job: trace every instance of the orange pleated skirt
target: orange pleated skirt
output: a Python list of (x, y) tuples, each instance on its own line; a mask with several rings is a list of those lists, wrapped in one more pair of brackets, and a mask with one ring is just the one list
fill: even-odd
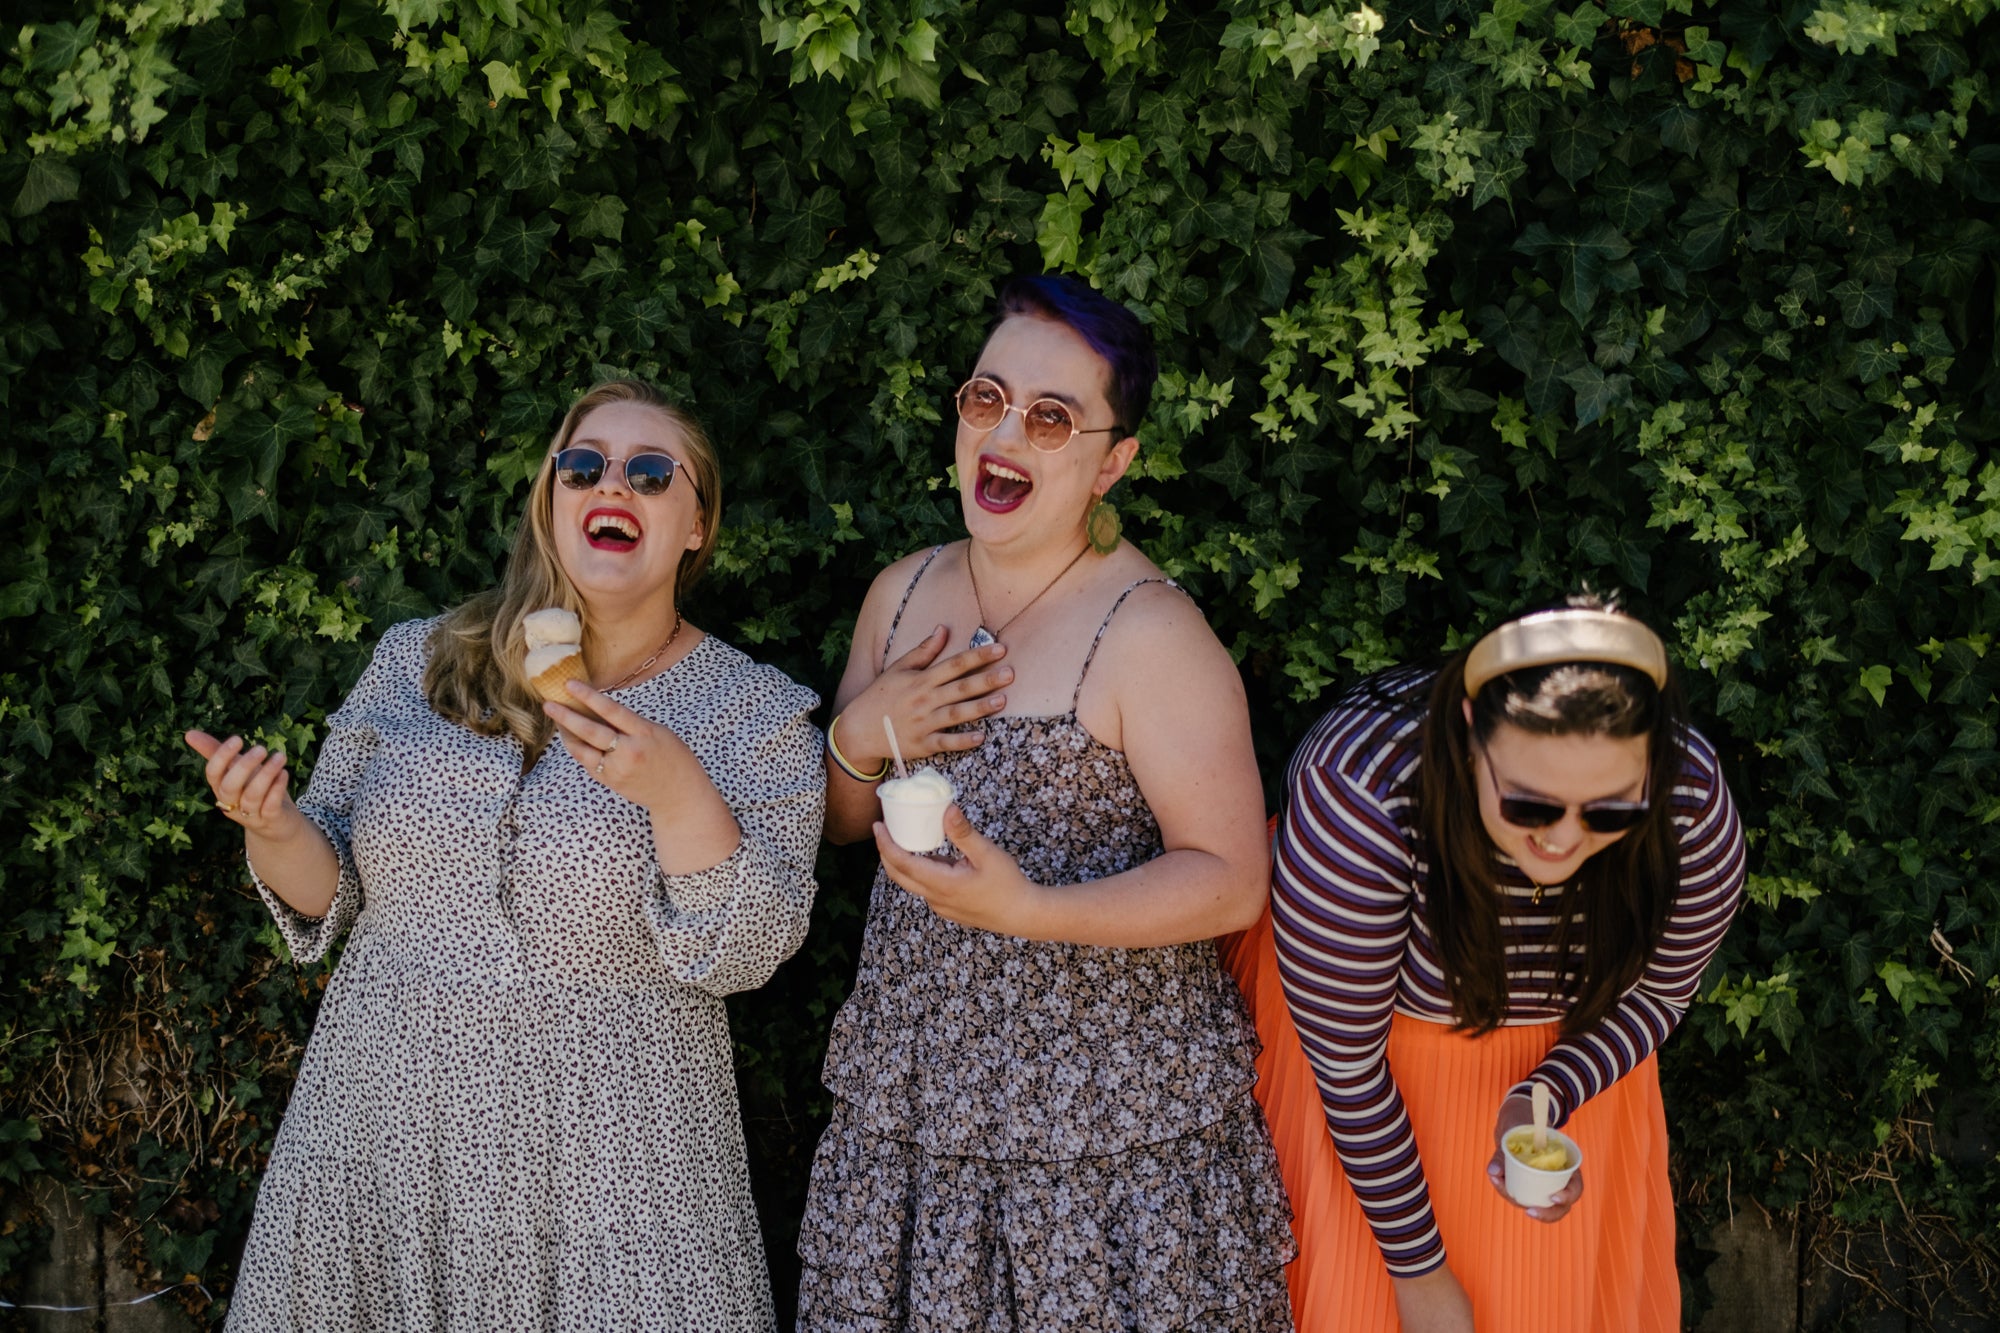
[[(1566, 1128), (1584, 1152), (1585, 1195), (1565, 1218), (1553, 1224), (1534, 1221), (1496, 1194), (1488, 1180), (1493, 1118), (1508, 1088), (1527, 1075), (1557, 1040), (1557, 1024), (1509, 1027), (1475, 1038), (1437, 1024), (1396, 1015), (1387, 1056), (1410, 1117), (1449, 1265), (1469, 1295), (1480, 1333), (1678, 1333), (1680, 1306), (1664, 1115), (1654, 1058), (1579, 1109)], [(1329, 1137), (1319, 1093), (1280, 987), (1269, 910), (1255, 928), (1222, 941), (1224, 960), (1239, 984), (1262, 1041), (1256, 1094), (1269, 1123), (1294, 1212), (1299, 1256), (1287, 1272), (1298, 1333), (1398, 1333), (1390, 1278)]]

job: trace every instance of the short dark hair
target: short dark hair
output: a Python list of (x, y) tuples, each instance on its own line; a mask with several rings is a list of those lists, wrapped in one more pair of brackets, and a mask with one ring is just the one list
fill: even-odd
[(1106, 394), (1118, 429), (1126, 435), (1134, 434), (1148, 412), (1159, 365), (1150, 331), (1129, 308), (1070, 276), (1045, 274), (1010, 278), (1001, 290), (994, 329), (1013, 316), (1030, 315), (1053, 320), (1069, 327), (1109, 364), (1111, 374)]

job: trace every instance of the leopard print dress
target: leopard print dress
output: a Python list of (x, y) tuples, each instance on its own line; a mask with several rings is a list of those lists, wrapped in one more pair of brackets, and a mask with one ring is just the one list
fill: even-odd
[[(1256, 1037), (1211, 940), (1162, 948), (1118, 949), (1022, 940), (948, 922), (879, 872), (873, 887), (856, 987), (834, 1023), (824, 1074), (835, 1108), (816, 1155), (801, 1238), (800, 1333), (980, 1330), (1274, 1331), (1292, 1328), (1283, 1268), (1295, 1255), (1288, 1204), (1268, 1132), (1251, 1092)], [(988, 718), (979, 748), (928, 760), (955, 783), (965, 816), (1041, 885), (1076, 884), (1119, 873), (1162, 854), (1161, 833), (1122, 753), (1099, 743), (1077, 720), (1074, 701), (1066, 714)]]
[(333, 842), (341, 868), (336, 898), (325, 918), (305, 918), (259, 885), (296, 960), (315, 961), (352, 926), (325, 998), (263, 1181), (227, 1324), (235, 1333), (477, 1331), (770, 1333), (775, 1323), (757, 1216), (751, 1198), (723, 994), (760, 984), (804, 939), (824, 803), (824, 775), (812, 693), (711, 637), (655, 678), (613, 693), (625, 706), (673, 729), (701, 760), (742, 827), (740, 847), (711, 870), (674, 877), (659, 871), (646, 812), (592, 779), (556, 740), (524, 775), (522, 748), (509, 737), (482, 737), (432, 712), (420, 685), (433, 621), (395, 626), (330, 724), (300, 808)]

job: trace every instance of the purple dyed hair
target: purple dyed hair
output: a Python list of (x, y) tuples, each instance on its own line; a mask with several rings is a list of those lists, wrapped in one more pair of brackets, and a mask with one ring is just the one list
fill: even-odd
[(1111, 372), (1106, 396), (1116, 418), (1115, 425), (1125, 436), (1135, 433), (1146, 415), (1158, 373), (1158, 362), (1150, 330), (1126, 307), (1071, 276), (1045, 275), (1011, 277), (1000, 293), (994, 329), (1013, 316), (1030, 315), (1053, 320), (1070, 328), (1107, 362)]

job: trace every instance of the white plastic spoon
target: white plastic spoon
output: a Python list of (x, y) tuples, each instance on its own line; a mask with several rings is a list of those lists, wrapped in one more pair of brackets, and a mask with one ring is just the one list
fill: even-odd
[(908, 775), (906, 767), (891, 720), (888, 716), (884, 715), (883, 724), (894, 762), (895, 769), (898, 779), (906, 779)]

